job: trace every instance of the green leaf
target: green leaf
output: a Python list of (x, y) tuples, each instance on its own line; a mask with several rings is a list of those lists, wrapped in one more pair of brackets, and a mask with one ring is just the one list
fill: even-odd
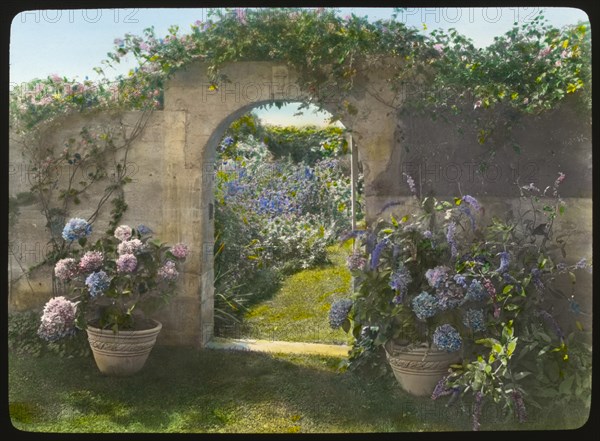
[(510, 357), (514, 351), (516, 347), (517, 343), (517, 340), (515, 339), (509, 342), (507, 346), (507, 355)]
[(81, 247), (84, 247), (85, 246), (87, 242), (87, 238), (85, 237), (83, 237), (79, 239), (78, 242)]
[(482, 339), (476, 340), (476, 343), (491, 348), (494, 344), (498, 344), (499, 343), (496, 339), (492, 338), (486, 338)]
[(499, 354), (501, 353), (503, 348), (501, 344), (497, 343), (495, 343), (494, 345), (493, 343), (492, 349), (495, 353)]
[(519, 372), (513, 375), (514, 379), (514, 380), (518, 381), (532, 374), (532, 372), (526, 371), (522, 371), (524, 372)]
[(559, 387), (559, 393), (566, 395), (569, 394), (574, 380), (574, 376), (570, 376), (563, 380)]
[(505, 294), (509, 293), (513, 288), (515, 286), (511, 285), (506, 285), (503, 289), (502, 293)]
[(341, 326), (342, 328), (346, 333), (349, 332), (351, 325), (349, 319), (345, 319)]

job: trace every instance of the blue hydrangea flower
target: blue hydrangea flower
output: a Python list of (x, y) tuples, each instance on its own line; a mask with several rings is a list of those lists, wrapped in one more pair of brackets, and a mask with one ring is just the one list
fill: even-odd
[(436, 347), (441, 350), (444, 350), (448, 352), (454, 352), (459, 350), (462, 346), (462, 339), (460, 335), (456, 329), (449, 324), (444, 324), (436, 328), (433, 334), (433, 342)]
[(340, 299), (333, 302), (329, 311), (329, 323), (332, 329), (336, 329), (342, 326), (344, 322), (348, 317), (349, 312), (351, 309), (353, 303), (351, 299)]
[(229, 137), (224, 138), (222, 144), (227, 147), (232, 145), (234, 143), (234, 139), (232, 137), (228, 136)]
[(467, 288), (468, 288), (466, 277), (460, 274), (455, 274), (457, 275), (454, 275), (453, 279), (457, 284), (466, 289)]
[(473, 279), (470, 285), (464, 298), (464, 301), (485, 301), (488, 297), (488, 293), (484, 286), (477, 279)]
[(92, 231), (92, 227), (88, 222), (83, 219), (79, 218), (73, 218), (68, 221), (63, 230), (62, 235), (63, 239), (70, 241), (75, 241), (90, 235)]
[(85, 283), (89, 290), (91, 296), (95, 297), (102, 294), (105, 290), (109, 288), (111, 279), (103, 270), (92, 273), (86, 278)]
[(423, 320), (434, 316), (437, 312), (438, 309), (437, 298), (425, 291), (423, 291), (413, 299), (412, 304), (412, 308), (414, 312), (418, 319)]
[(139, 226), (138, 224), (137, 230), (141, 235), (145, 235), (153, 233), (153, 231), (148, 227), (146, 225), (140, 224)]
[(485, 330), (485, 326), (484, 313), (482, 309), (468, 309), (465, 314), (463, 320), (463, 324), (471, 329), (476, 332), (483, 331)]

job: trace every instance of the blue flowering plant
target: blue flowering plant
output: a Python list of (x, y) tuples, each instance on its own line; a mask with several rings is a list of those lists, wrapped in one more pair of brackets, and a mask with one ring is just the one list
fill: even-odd
[(85, 329), (88, 322), (102, 328), (109, 328), (116, 332), (121, 329), (142, 329), (149, 325), (145, 315), (153, 312), (174, 294), (181, 267), (189, 253), (187, 245), (180, 243), (171, 247), (153, 238), (151, 230), (143, 224), (135, 228), (125, 225), (119, 226), (93, 243), (88, 242), (92, 232), (92, 226), (85, 219), (73, 218), (66, 223), (62, 233), (67, 251), (66, 256), (56, 262), (54, 269), (54, 279), (65, 293), (52, 298), (44, 308), (38, 333), (44, 339), (52, 341), (75, 333), (77, 329)]
[[(350, 232), (341, 240), (356, 239), (358, 245), (348, 260), (348, 267), (355, 278), (355, 291), (352, 297), (332, 306), (330, 320), (332, 327), (340, 326), (354, 334), (355, 341), (349, 357), (355, 361), (392, 341), (403, 346), (430, 344), (429, 348), (461, 354), (462, 363), (453, 365), (431, 393), (434, 400), (444, 395), (461, 396), (472, 395), (474, 401), (473, 428), (478, 430), (481, 407), (487, 402), (504, 404), (504, 409), (512, 409), (520, 422), (526, 419), (525, 402), (536, 406), (536, 397), (574, 395), (585, 398), (589, 387), (590, 346), (586, 343), (587, 333), (580, 321), (586, 313), (579, 306), (575, 288), (576, 272), (591, 272), (591, 266), (584, 257), (575, 263), (566, 261), (565, 246), (569, 232), (554, 233), (555, 222), (566, 210), (558, 190), (566, 175), (559, 173), (558, 179), (542, 191), (532, 184), (519, 187), (518, 205), (504, 219), (494, 216), (485, 224), (485, 210), (476, 198), (466, 195), (442, 202), (430, 197), (419, 200), (420, 212), (380, 219), (368, 230)], [(566, 279), (572, 289), (570, 295), (559, 288)], [(407, 184), (416, 193), (414, 181), (407, 175)], [(571, 313), (560, 320), (557, 312), (562, 310)], [(567, 335), (568, 326), (575, 329)]]

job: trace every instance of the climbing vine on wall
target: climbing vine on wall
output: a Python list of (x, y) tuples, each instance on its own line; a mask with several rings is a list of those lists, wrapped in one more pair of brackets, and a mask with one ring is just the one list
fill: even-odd
[(354, 80), (374, 69), (390, 68), (393, 73), (388, 80), (391, 89), (406, 99), (394, 99), (386, 103), (396, 109), (407, 108), (438, 114), (458, 112), (462, 102), (484, 110), (503, 105), (523, 113), (538, 113), (556, 106), (567, 94), (577, 95), (586, 109), (591, 109), (591, 38), (588, 22), (559, 29), (548, 24), (541, 13), (534, 19), (514, 27), (488, 47), (480, 49), (455, 29), (433, 31), (429, 37), (399, 21), (395, 12), (389, 19), (373, 21), (353, 15), (342, 17), (331, 9), (263, 8), (245, 10), (239, 9), (211, 10), (206, 21), (193, 23), (189, 33), (182, 34), (177, 26), (173, 26), (164, 38), (157, 37), (153, 27), (145, 29), (142, 36), (128, 34), (115, 40), (115, 48), (95, 71), (103, 74), (127, 57), (134, 57), (139, 65), (113, 82), (106, 76), (98, 83), (87, 82), (79, 83), (54, 75), (45, 80), (35, 80), (11, 97), (13, 123), (20, 121), (25, 130), (54, 115), (96, 107), (153, 108), (162, 106), (163, 82), (177, 71), (198, 60), (206, 62), (213, 89), (227, 80), (219, 70), (226, 62), (271, 60), (287, 63), (299, 73), (301, 86), (311, 94), (306, 99), (319, 107), (335, 91), (340, 113), (354, 111), (346, 99), (356, 85)]

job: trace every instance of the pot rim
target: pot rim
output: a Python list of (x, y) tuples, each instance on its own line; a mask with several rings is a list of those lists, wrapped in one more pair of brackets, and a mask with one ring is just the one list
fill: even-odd
[(162, 329), (162, 323), (155, 319), (148, 319), (154, 322), (157, 325), (149, 329), (135, 330), (119, 330), (115, 333), (112, 329), (105, 329), (99, 328), (88, 323), (86, 328), (86, 332), (98, 335), (111, 335), (134, 336), (149, 335), (157, 333)]

